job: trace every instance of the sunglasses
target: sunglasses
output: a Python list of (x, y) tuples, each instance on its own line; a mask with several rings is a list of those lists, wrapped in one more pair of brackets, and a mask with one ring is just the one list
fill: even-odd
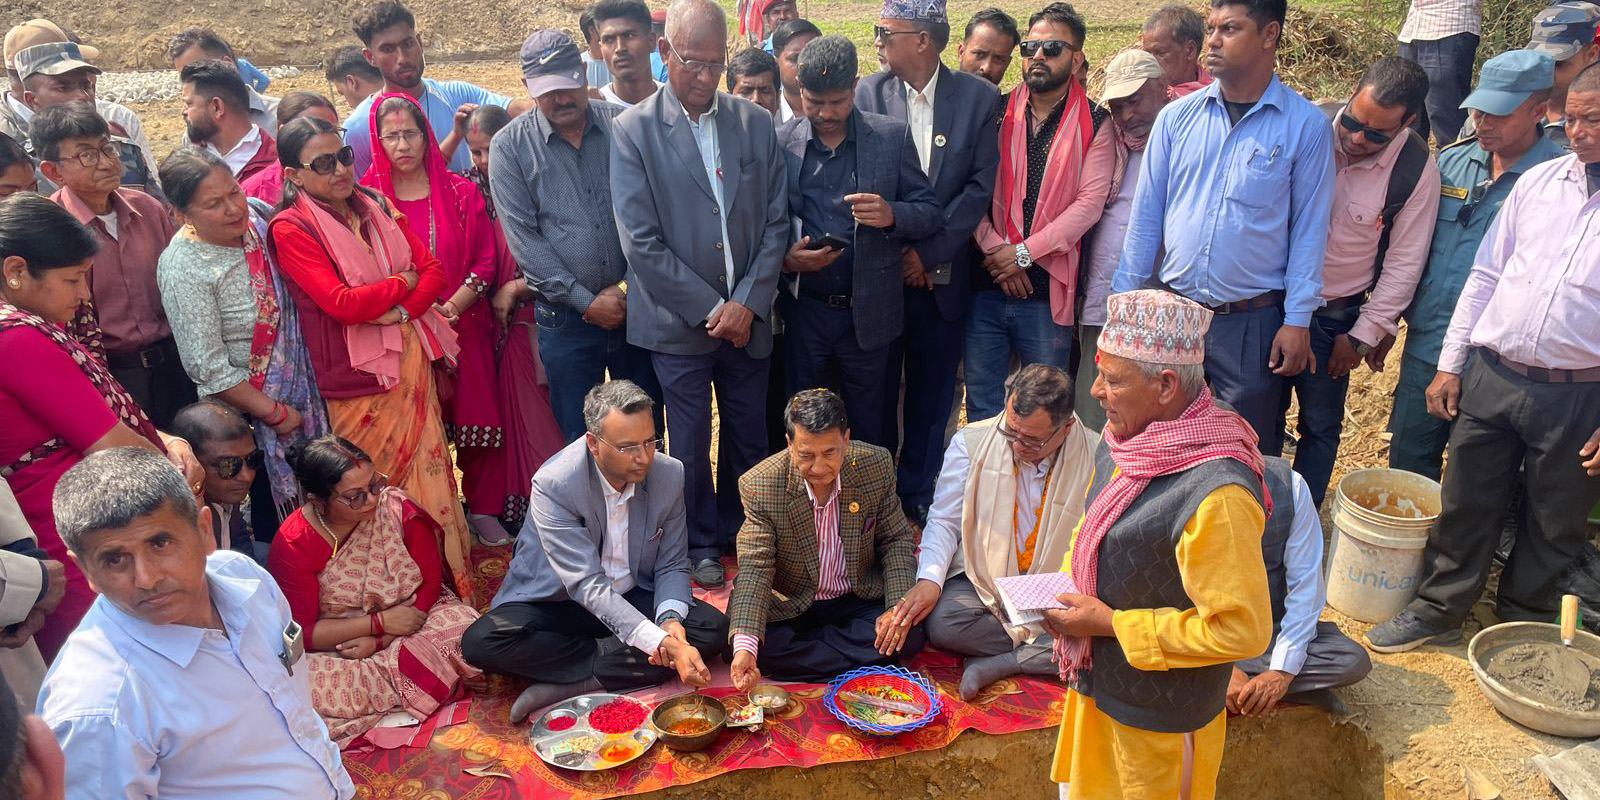
[(389, 484), (388, 476), (380, 472), (375, 472), (373, 478), (366, 489), (357, 489), (338, 496), (339, 501), (352, 509), (360, 509), (365, 507), (369, 501), (381, 493)]
[(1487, 178), (1472, 187), (1465, 203), (1459, 207), (1456, 217), (1458, 224), (1465, 225), (1470, 223), (1476, 209), (1489, 189), (1494, 183), (1494, 179)]
[(1368, 126), (1351, 116), (1345, 111), (1341, 111), (1338, 116), (1338, 122), (1345, 130), (1353, 134), (1362, 133), (1368, 141), (1376, 145), (1388, 144), (1396, 134), (1378, 130)]
[(1032, 59), (1042, 49), (1045, 57), (1051, 59), (1058, 57), (1064, 52), (1070, 51), (1075, 52), (1081, 49), (1078, 45), (1062, 40), (1044, 40), (1040, 41), (1024, 41), (1019, 44), (1019, 52), (1024, 59)]
[(874, 40), (880, 40), (887, 42), (891, 40), (894, 35), (913, 35), (920, 32), (915, 30), (899, 31), (891, 30), (881, 25), (874, 25)]
[(309, 164), (302, 164), (301, 168), (308, 168), (319, 175), (330, 175), (334, 173), (338, 165), (349, 167), (353, 165), (354, 157), (353, 147), (347, 145), (335, 153), (326, 153), (313, 158)]
[(214, 460), (211, 465), (217, 476), (222, 479), (231, 479), (238, 475), (247, 464), (252, 470), (258, 470), (262, 465), (264, 458), (264, 453), (260, 449), (256, 449), (244, 456), (223, 456)]

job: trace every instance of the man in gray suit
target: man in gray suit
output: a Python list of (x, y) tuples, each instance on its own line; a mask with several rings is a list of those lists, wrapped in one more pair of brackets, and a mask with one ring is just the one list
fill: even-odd
[(779, 303), (787, 329), (784, 335), (788, 393), (825, 385), (838, 390), (849, 410), (855, 438), (880, 446), (892, 445), (883, 413), (899, 385), (891, 376), (891, 366), (903, 325), (903, 282), (900, 269), (903, 246), (934, 232), (940, 208), (920, 164), (906, 124), (886, 116), (854, 111), (857, 63), (855, 46), (845, 37), (834, 35), (811, 40), (798, 57), (798, 74), (806, 115), (785, 123), (777, 134), (786, 151), (790, 208), (799, 222), (799, 235), (786, 256)]
[[(764, 408), (771, 341), (770, 318), (789, 230), (784, 162), (769, 112), (749, 102), (717, 91), (727, 52), (727, 18), (715, 0), (675, 0), (668, 12), (666, 35), (657, 46), (668, 71), (668, 84), (646, 101), (620, 114), (614, 123), (609, 177), (617, 225), (628, 264), (628, 343), (648, 349), (667, 404), (671, 453), (684, 461), (690, 556), (694, 562), (694, 579), (706, 587), (724, 583), (720, 559), (743, 521), (736, 478), (764, 457), (766, 444)], [(710, 461), (711, 388), (714, 384), (720, 417), (719, 496), (713, 493)]]
[(728, 623), (723, 613), (693, 599), (690, 588), (683, 496), (683, 467), (676, 459), (655, 453), (658, 441), (650, 396), (629, 380), (613, 380), (594, 387), (583, 400), (587, 434), (547, 461), (534, 476), (528, 515), (504, 580), (488, 611), (463, 634), (462, 650), (468, 662), (483, 669), (535, 680), (514, 702), (510, 716), (515, 724), (537, 709), (580, 694), (604, 690), (618, 692), (664, 682), (674, 676), (699, 687), (710, 681), (706, 663), (726, 648)]

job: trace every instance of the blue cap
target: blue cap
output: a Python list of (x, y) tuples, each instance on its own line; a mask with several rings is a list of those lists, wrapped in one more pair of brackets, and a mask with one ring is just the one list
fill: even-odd
[(1594, 41), (1600, 22), (1600, 8), (1588, 2), (1564, 2), (1545, 7), (1535, 16), (1532, 26), (1532, 36), (1526, 49), (1548, 54), (1556, 61), (1561, 61), (1575, 56), (1586, 46)]
[(531, 97), (536, 98), (555, 90), (584, 88), (586, 84), (586, 71), (575, 43), (566, 33), (555, 30), (539, 30), (529, 35), (523, 44), (520, 52), (524, 83)]
[(1533, 92), (1553, 86), (1554, 60), (1549, 54), (1525, 49), (1505, 52), (1486, 61), (1481, 68), (1477, 88), (1460, 104), (1460, 108), (1477, 110), (1490, 115), (1502, 116), (1510, 113), (1526, 101)]

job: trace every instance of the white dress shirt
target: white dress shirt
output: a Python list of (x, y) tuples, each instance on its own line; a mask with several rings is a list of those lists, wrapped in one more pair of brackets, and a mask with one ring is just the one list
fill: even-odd
[[(701, 115), (698, 121), (690, 118), (685, 107), (685, 117), (688, 121), (715, 199), (720, 209), (719, 220), (723, 245), (726, 279), (726, 292), (731, 293), (735, 286), (735, 270), (727, 224), (728, 213), (722, 179), (722, 165), (717, 127), (718, 100), (715, 95), (709, 109)], [(710, 313), (714, 313), (727, 300), (719, 300)]]
[[(958, 431), (947, 448), (922, 536), (919, 552), (917, 578), (929, 580), (942, 587), (946, 578), (964, 572), (964, 565), (952, 566), (952, 562), (961, 551), (962, 515), (970, 464), (965, 435)], [(1025, 530), (1014, 528), (1013, 532), (1019, 548), (1025, 544), (1026, 537), (1038, 512), (1047, 477), (1057, 454), (1053, 454), (1036, 464), (1020, 463), (1016, 481), (1016, 519), (1030, 521)]]
[(930, 168), (933, 143), (934, 112), (933, 105), (940, 71), (936, 68), (921, 92), (906, 84), (906, 96), (908, 123), (923, 172), (927, 174)]
[(226, 153), (222, 152), (210, 142), (203, 144), (205, 149), (221, 157), (236, 177), (255, 155), (260, 148), (262, 142), (260, 126), (252, 123), (249, 132), (243, 137)]
[(1277, 637), (1273, 644), (1268, 669), (1297, 675), (1306, 660), (1308, 645), (1315, 637), (1318, 620), (1325, 601), (1325, 589), (1322, 572), (1322, 530), (1317, 508), (1308, 485), (1299, 473), (1290, 471), (1295, 512), (1283, 559), (1286, 582), (1285, 609)]
[[(629, 503), (635, 495), (636, 484), (628, 483), (621, 492), (613, 487), (596, 465), (596, 474), (602, 490), (606, 513), (606, 529), (602, 545), (601, 558), (602, 569), (617, 594), (625, 594), (636, 586), (630, 562), (630, 550)], [(665, 630), (651, 620), (640, 620), (622, 639), (628, 645), (646, 653), (653, 653), (666, 635)], [(669, 610), (686, 617), (688, 613), (687, 605), (677, 600), (666, 600), (658, 605), (655, 614), (656, 620)]]
[(311, 705), (308, 664), (302, 657), (290, 673), (280, 658), (283, 628), (292, 619), (287, 602), (268, 573), (242, 554), (220, 550), (207, 558), (206, 578), (224, 630), (150, 624), (127, 614), (100, 596), (58, 654), (39, 699), (38, 710), (59, 741), (68, 761), (67, 800), (226, 798), (230, 800), (348, 800), (356, 792), (322, 720)]

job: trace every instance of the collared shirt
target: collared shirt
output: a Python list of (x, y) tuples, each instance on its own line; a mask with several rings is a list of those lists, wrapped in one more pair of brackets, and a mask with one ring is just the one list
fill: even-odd
[(1462, 33), (1481, 34), (1481, 0), (1412, 0), (1398, 38), (1399, 42), (1411, 42), (1415, 40), (1431, 41)]
[[(604, 100), (614, 104), (624, 109), (633, 107), (637, 103), (630, 103), (622, 99), (615, 91), (612, 83), (608, 82), (600, 87), (599, 92)], [(658, 90), (661, 85), (660, 83), (655, 83)]]
[[(464, 81), (444, 82), (423, 78), (424, 91), (418, 101), (437, 141), (442, 141), (453, 131), (455, 110), (462, 104), (495, 105), (503, 108), (509, 106), (509, 98)], [(356, 176), (363, 175), (371, 165), (373, 149), (370, 120), (371, 106), (377, 94), (362, 101), (344, 121), (344, 141), (353, 148), (355, 159), (352, 170)], [(471, 166), (469, 147), (458, 147), (448, 161), (452, 172), (463, 172)], [(265, 126), (270, 132), (276, 129)]]
[[(813, 507), (813, 518), (819, 564), (817, 588), (814, 597), (816, 601), (834, 599), (851, 591), (839, 528), (839, 514), (838, 510), (841, 481), (837, 476), (828, 497), (820, 502), (809, 482), (805, 483), (806, 494)], [(735, 634), (731, 641), (735, 651), (745, 650), (753, 655), (758, 654), (759, 638), (750, 634)]]
[(785, 91), (780, 83), (778, 90), (779, 102), (778, 126), (780, 126), (797, 116), (794, 112), (788, 101)]
[(1325, 601), (1325, 589), (1322, 573), (1322, 529), (1317, 509), (1308, 484), (1297, 472), (1289, 471), (1295, 511), (1283, 558), (1286, 588), (1283, 617), (1280, 622), (1278, 635), (1272, 646), (1268, 668), (1297, 675), (1303, 667), (1310, 642), (1315, 638), (1317, 623)]
[(935, 69), (925, 86), (920, 92), (906, 83), (907, 122), (911, 132), (911, 137), (917, 149), (920, 165), (924, 173), (929, 173), (933, 143), (934, 111), (933, 106), (940, 70)]
[[(947, 578), (965, 571), (962, 567), (952, 568), (952, 562), (961, 550), (962, 520), (964, 500), (971, 464), (965, 436), (958, 433), (947, 447), (919, 548), (917, 577), (942, 586)], [(1018, 462), (1015, 486), (1016, 520), (1033, 520), (1037, 518), (1046, 481), (1057, 455), (1053, 453), (1036, 464)], [(1013, 533), (1019, 550), (1026, 545), (1026, 539), (1033, 527), (1030, 521), (1026, 530), (1014, 528)]]
[(584, 312), (599, 292), (623, 280), (627, 267), (613, 213), (609, 175), (612, 121), (619, 108), (596, 100), (589, 105), (589, 118), (578, 147), (574, 148), (537, 108), (517, 118), (495, 136), (491, 148), (490, 185), (495, 209), (510, 250), (530, 285), (550, 303)]
[(50, 198), (97, 234), (101, 242), (89, 272), (91, 291), (106, 350), (115, 354), (145, 349), (172, 334), (162, 303), (157, 278), (157, 262), (176, 230), (171, 218), (155, 200), (136, 190), (120, 188), (111, 193), (110, 202), (116, 214), (116, 232), (114, 237), (104, 223), (69, 188), (62, 188)]
[[(606, 511), (605, 534), (602, 542), (601, 557), (602, 569), (618, 595), (628, 592), (636, 586), (630, 562), (631, 546), (629, 520), (629, 504), (635, 495), (636, 485), (630, 483), (622, 490), (616, 490), (600, 471), (596, 463), (596, 478), (601, 486)], [(651, 620), (645, 619), (639, 621), (622, 639), (624, 643), (646, 653), (656, 652), (666, 635), (665, 630)], [(668, 611), (675, 611), (681, 616), (687, 616), (689, 608), (680, 600), (664, 600), (656, 608), (655, 620)]]
[(1600, 367), (1600, 327), (1594, 323), (1595, 304), (1600, 298), (1600, 251), (1591, 244), (1600, 236), (1600, 195), (1589, 194), (1584, 166), (1574, 154), (1529, 169), (1511, 191), (1479, 249), (1444, 340), (1438, 366), (1440, 371), (1461, 374), (1470, 346), (1485, 347), (1510, 360), (1536, 367), (1571, 370)]
[(1523, 173), (1538, 164), (1564, 155), (1560, 145), (1543, 135), (1517, 162), (1491, 181), (1492, 156), (1472, 139), (1442, 149), (1437, 160), (1441, 178), (1441, 195), (1426, 268), (1416, 290), (1407, 318), (1406, 356), (1436, 365), (1445, 335), (1478, 248), (1504, 200)]
[(1286, 291), (1284, 324), (1305, 327), (1320, 304), (1321, 278), (1334, 181), (1332, 132), (1324, 112), (1282, 84), (1275, 75), (1258, 102), (1236, 125), (1230, 123), (1218, 82), (1169, 104), (1158, 114), (1147, 144), (1126, 242), (1113, 283), (1114, 293), (1141, 288), (1152, 274), (1178, 293), (1210, 307), (1245, 300), (1276, 290)]
[(223, 153), (209, 141), (204, 144), (205, 149), (221, 157), (235, 176), (247, 165), (261, 147), (262, 141), (262, 128), (256, 124), (252, 124), (249, 132), (236, 143), (227, 153)]
[(691, 119), (685, 106), (684, 112), (701, 158), (716, 201), (722, 212), (718, 215), (721, 228), (726, 277), (726, 286), (730, 288), (736, 286), (735, 271), (727, 224), (729, 214), (724, 195), (719, 137), (717, 129), (718, 98), (714, 95), (710, 108), (700, 116), (698, 121)]
[(1340, 147), (1335, 146), (1336, 180), (1324, 262), (1322, 297), (1330, 301), (1372, 290), (1348, 335), (1357, 340), (1376, 347), (1384, 336), (1397, 334), (1399, 318), (1410, 303), (1425, 264), (1437, 214), (1440, 195), (1439, 170), (1429, 156), (1410, 196), (1394, 220), (1381, 274), (1374, 287), (1373, 268), (1382, 227), (1381, 217), (1393, 168), (1410, 135), (1400, 135), (1379, 153), (1353, 163)]
[(38, 711), (58, 739), (69, 763), (66, 792), (68, 800), (127, 798), (270, 800), (348, 799), (356, 792), (323, 722), (311, 704), (308, 663), (302, 657), (290, 673), (281, 660), (283, 629), (292, 619), (287, 602), (267, 572), (242, 554), (218, 551), (206, 559), (206, 581), (224, 630), (147, 623), (124, 612), (103, 596), (98, 598), (57, 656), (38, 701)]
[(1105, 325), (1107, 320), (1107, 300), (1111, 292), (1111, 283), (1123, 247), (1144, 151), (1128, 151), (1126, 167), (1116, 195), (1107, 205), (1099, 221), (1086, 239), (1085, 254), (1088, 264), (1083, 283), (1083, 310), (1078, 322), (1084, 326), (1097, 327)]
[[(825, 234), (832, 234), (853, 242), (855, 227), (851, 206), (842, 198), (857, 191), (857, 142), (859, 115), (853, 112), (847, 120), (845, 138), (831, 151), (814, 132), (806, 146), (798, 181), (802, 201), (797, 210), (803, 234), (811, 236), (814, 241)], [(831, 295), (850, 295), (853, 287), (853, 261), (854, 245), (845, 248), (832, 263), (820, 270), (799, 275), (800, 283), (812, 290)]]
[[(269, 134), (276, 136), (278, 128), (277, 121), (277, 110), (282, 98), (260, 94), (253, 86), (247, 85), (249, 116), (251, 121)], [(367, 126), (362, 125), (364, 131)]]

